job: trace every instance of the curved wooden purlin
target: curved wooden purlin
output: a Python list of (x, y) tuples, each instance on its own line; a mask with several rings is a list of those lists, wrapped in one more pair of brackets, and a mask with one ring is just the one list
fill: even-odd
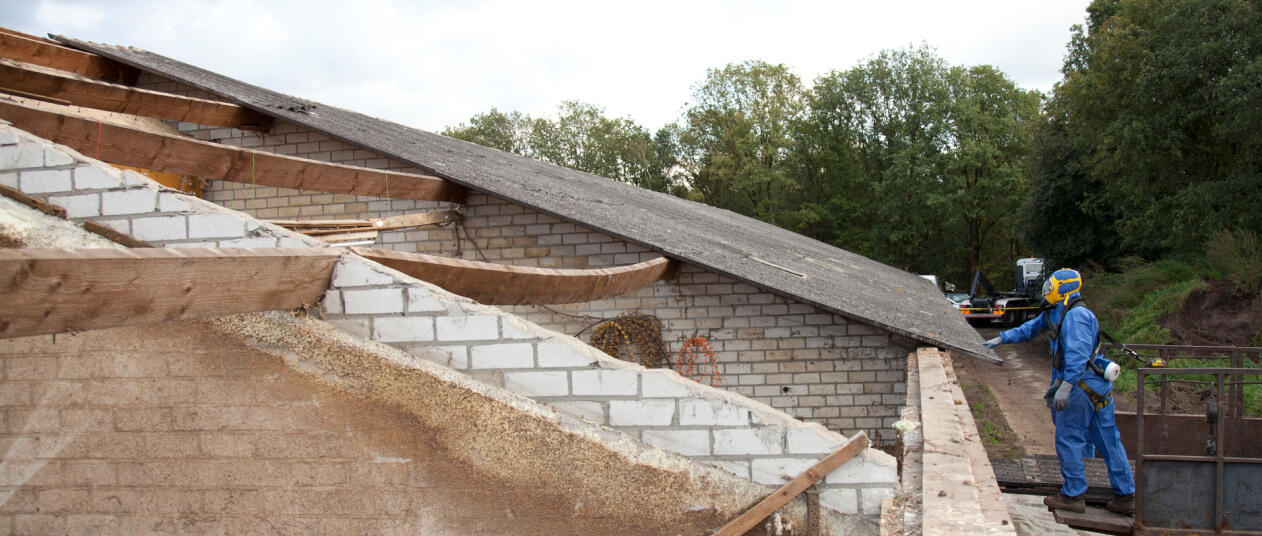
[(513, 266), (448, 258), (386, 250), (355, 247), (350, 250), (364, 257), (457, 294), (487, 305), (543, 305), (587, 302), (621, 295), (669, 277), (674, 273), (678, 263), (664, 257), (632, 265), (609, 268), (577, 269), (555, 269)]

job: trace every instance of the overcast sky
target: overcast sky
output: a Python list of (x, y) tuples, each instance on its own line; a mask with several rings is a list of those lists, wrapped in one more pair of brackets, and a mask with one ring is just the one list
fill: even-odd
[(652, 130), (677, 119), (695, 84), (705, 78), (706, 70), (753, 58), (787, 65), (808, 84), (821, 73), (851, 68), (883, 50), (928, 44), (952, 65), (993, 64), (1024, 88), (1048, 91), (1058, 79), (1072, 24), (1082, 23), (1089, 0), (923, 0), (741, 1), (637, 0), (628, 2), (517, 0), (462, 1), (176, 0), (0, 0), (0, 25), (35, 35), (54, 34), (111, 44), (137, 47), (274, 90), (432, 131), (463, 122), (494, 107), (502, 111), (516, 110), (536, 116), (554, 114), (560, 101), (574, 99), (604, 107), (609, 117), (628, 117)]

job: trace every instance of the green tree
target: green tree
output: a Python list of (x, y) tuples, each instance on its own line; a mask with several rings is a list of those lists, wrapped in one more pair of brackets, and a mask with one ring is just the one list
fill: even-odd
[(786, 208), (783, 201), (796, 186), (788, 172), (786, 163), (793, 144), (794, 128), (804, 108), (805, 91), (798, 77), (783, 65), (773, 65), (760, 61), (747, 61), (708, 71), (706, 79), (694, 87), (691, 101), (686, 110), (686, 123), (680, 136), (681, 162), (689, 187), (706, 203), (777, 224)]
[(1152, 259), (1196, 250), (1217, 229), (1262, 229), (1262, 91), (1262, 6), (1255, 0), (1096, 0), (1088, 9), (1087, 26), (1076, 28), (1065, 65), (1063, 82), (1055, 88), (1054, 99), (1063, 110), (1066, 135), (1085, 144), (1087, 154), (1081, 169), (1100, 185), (1118, 216), (1116, 227), (1124, 252)]
[(489, 112), (473, 116), (468, 125), (462, 124), (456, 127), (448, 127), (440, 134), (508, 152), (523, 155), (527, 154), (533, 121), (528, 116), (515, 111), (504, 114), (493, 107)]

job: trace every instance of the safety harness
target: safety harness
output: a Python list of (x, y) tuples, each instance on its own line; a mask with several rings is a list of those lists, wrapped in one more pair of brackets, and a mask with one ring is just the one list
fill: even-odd
[[(1070, 298), (1064, 311), (1057, 323), (1048, 327), (1049, 337), (1056, 342), (1056, 350), (1053, 354), (1052, 359), (1053, 367), (1058, 370), (1064, 375), (1064, 344), (1060, 341), (1062, 326), (1070, 311), (1075, 308), (1084, 305), (1082, 297), (1077, 295)], [(1112, 402), (1111, 395), (1101, 395), (1097, 393), (1086, 384), (1084, 380), (1079, 380), (1076, 385), (1085, 393), (1093, 404), (1096, 411), (1108, 406)], [(1095, 356), (1101, 352), (1102, 346), (1100, 342), (1100, 332), (1099, 328), (1095, 339), (1097, 343), (1087, 361), (1087, 367), (1102, 378), (1104, 377), (1104, 370), (1095, 361)]]

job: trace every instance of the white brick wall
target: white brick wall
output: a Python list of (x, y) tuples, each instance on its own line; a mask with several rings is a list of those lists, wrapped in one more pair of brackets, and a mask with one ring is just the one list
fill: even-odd
[[(757, 402), (684, 380), (671, 371), (649, 370), (604, 356), (577, 340), (509, 316), (497, 309), (475, 304), (362, 259), (346, 255), (335, 270), (334, 283), (322, 306), (327, 320), (345, 329), (409, 351), (415, 356), (455, 368), (476, 371), (475, 377), (543, 400), (572, 415), (616, 427), (631, 436), (684, 453), (748, 479), (776, 480), (774, 468), (813, 463), (825, 451), (844, 443), (844, 437), (804, 423)], [(121, 177), (116, 172), (88, 173), (68, 172), (58, 176), (77, 177), (90, 189), (64, 190), (64, 195), (44, 196), (87, 206), (86, 198), (100, 195), (101, 223), (121, 231), (139, 234), (168, 247), (228, 247), (232, 245), (297, 246), (319, 244), (244, 218), (241, 227), (224, 216), (223, 209), (191, 198), (160, 192), (152, 183), (131, 184), (134, 174), (121, 175), (123, 186), (111, 180)], [(884, 468), (848, 473), (846, 484), (825, 484), (850, 490), (889, 489), (896, 484)], [(866, 512), (880, 507), (865, 501), (877, 491), (853, 494), (855, 509)], [(804, 316), (800, 329), (805, 329), (808, 312), (789, 303), (785, 313)], [(20, 185), (25, 174), (50, 170), (17, 170)], [(618, 300), (609, 300), (608, 307), (625, 306)], [(13, 172), (0, 168), (0, 177)]]

